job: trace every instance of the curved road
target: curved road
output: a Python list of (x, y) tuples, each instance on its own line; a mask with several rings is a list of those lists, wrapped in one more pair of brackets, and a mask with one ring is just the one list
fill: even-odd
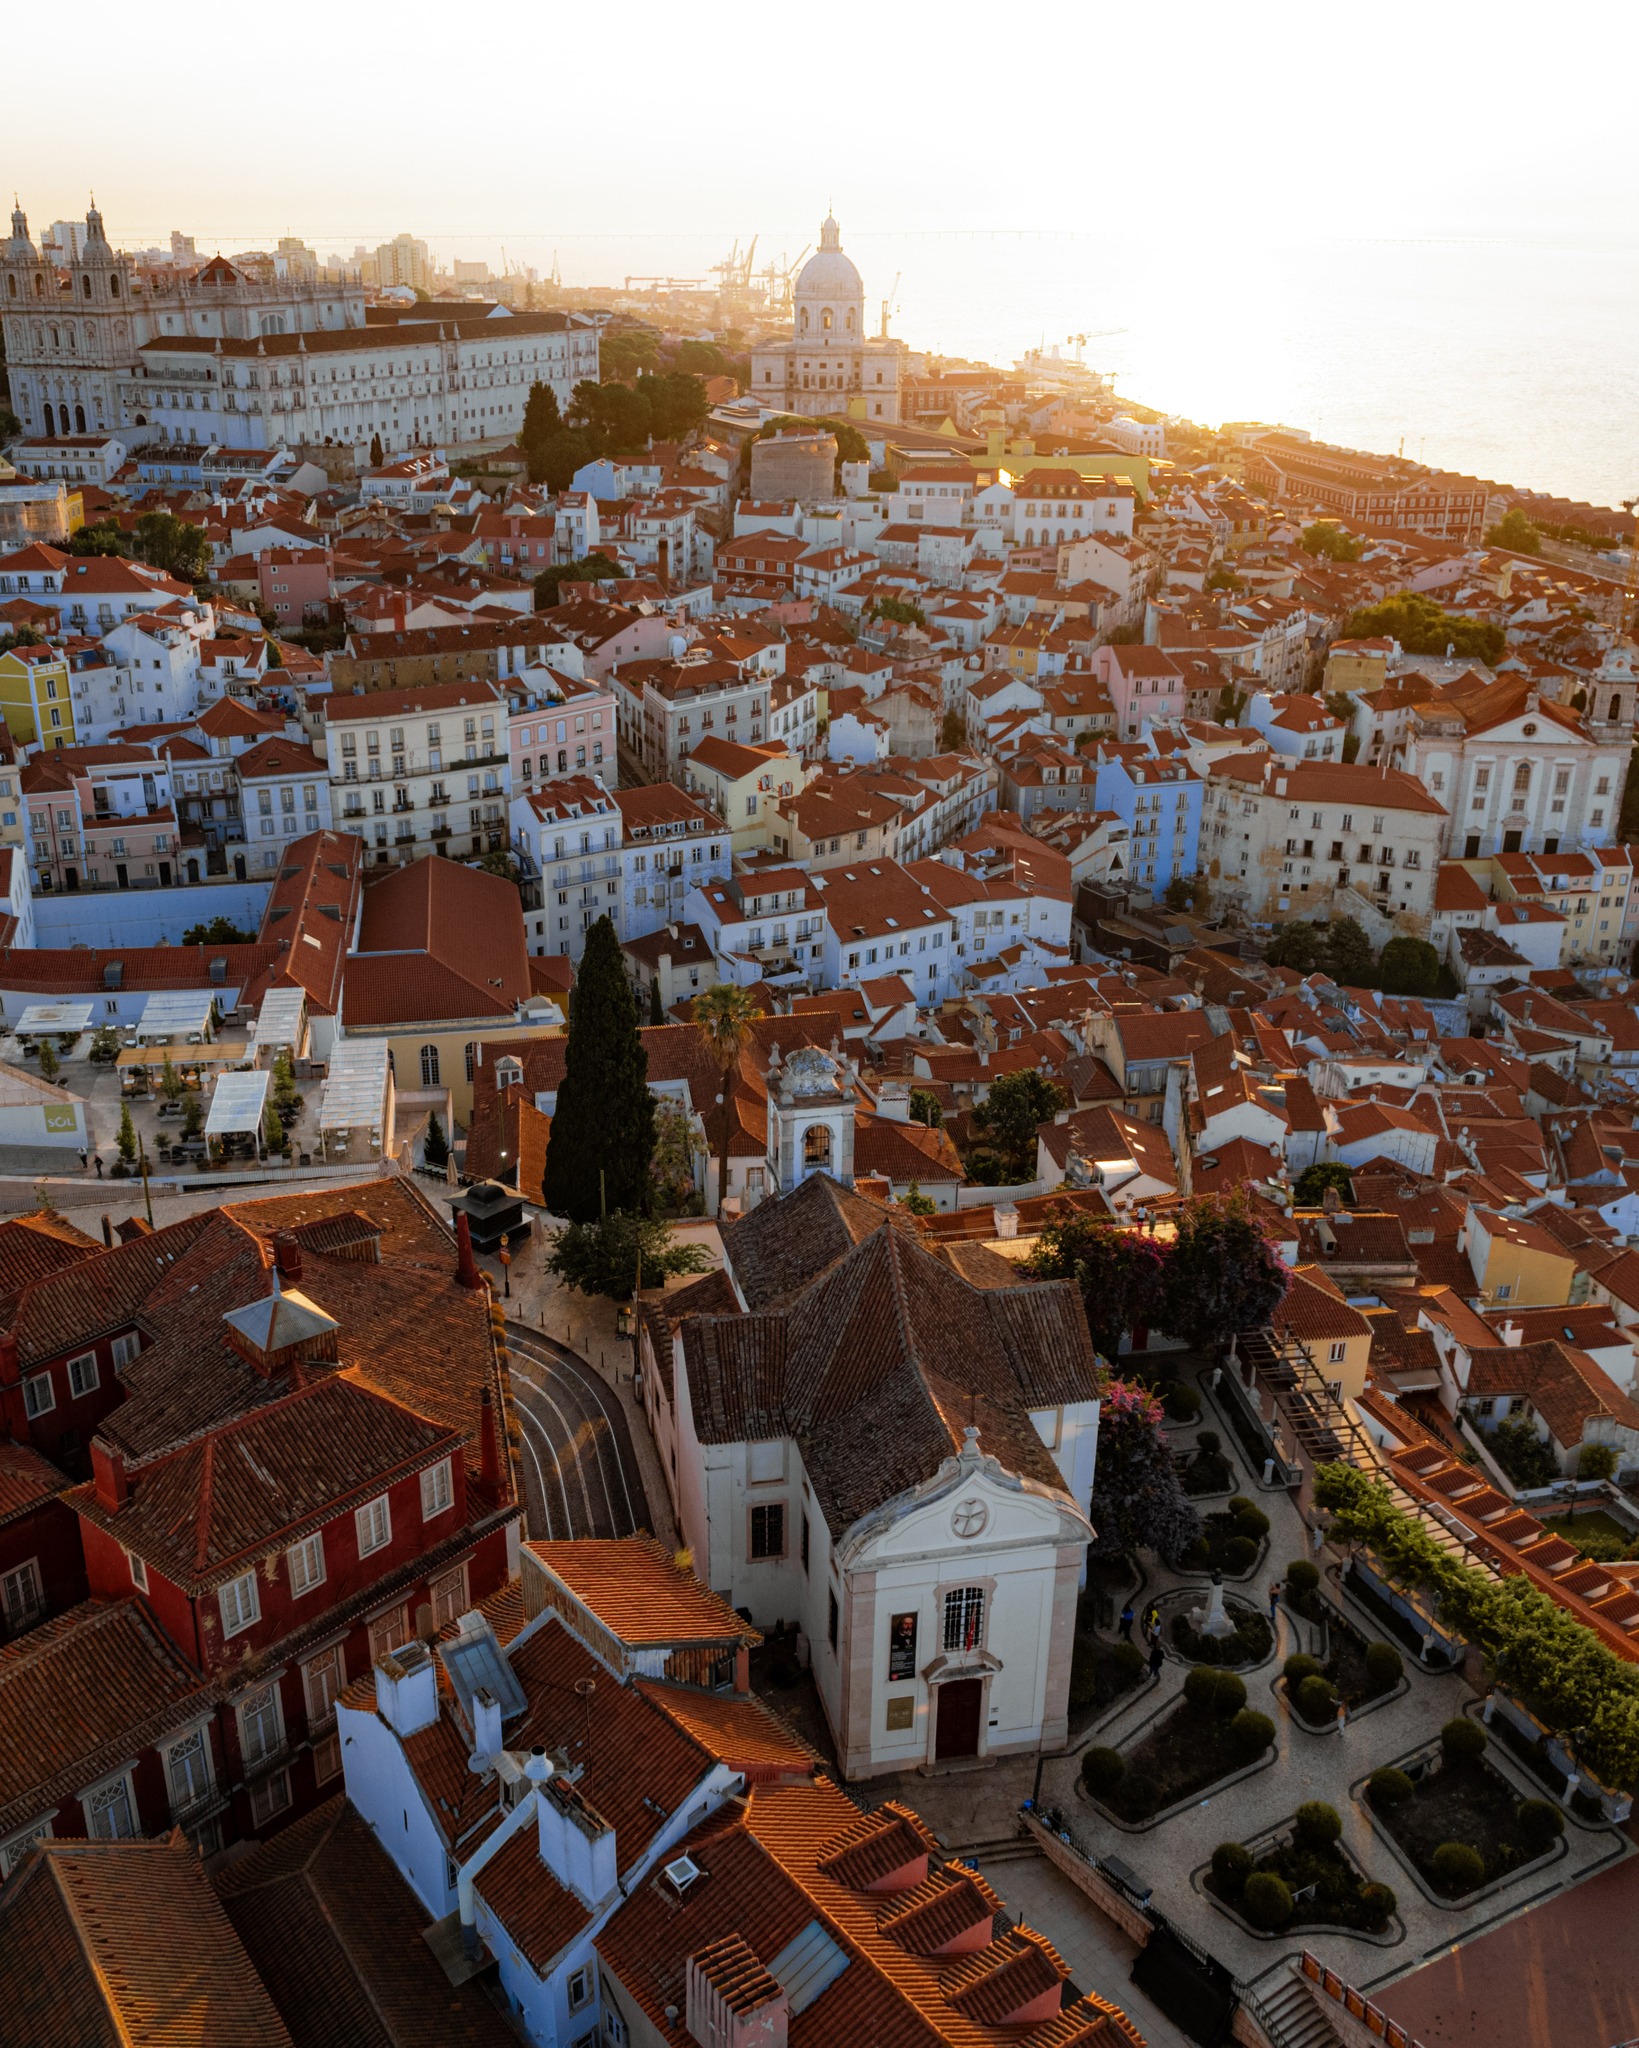
[(521, 1462), (528, 1534), (539, 1539), (624, 1536), (653, 1527), (621, 1399), (593, 1368), (571, 1351), (526, 1325), (507, 1323), (513, 1395), (523, 1435)]

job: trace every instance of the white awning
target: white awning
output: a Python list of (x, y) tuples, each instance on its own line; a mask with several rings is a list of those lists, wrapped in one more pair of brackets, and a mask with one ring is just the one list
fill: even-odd
[(207, 1137), (257, 1133), (261, 1131), (265, 1106), (271, 1080), (269, 1070), (234, 1070), (223, 1074), (216, 1082), (205, 1127)]
[(60, 1001), (31, 1004), (24, 1010), (14, 1030), (17, 1036), (77, 1035), (91, 1027), (94, 1005), (89, 1002)]
[(319, 1106), (319, 1127), (322, 1133), (364, 1129), (379, 1137), (385, 1123), (389, 1074), (388, 1046), (384, 1039), (340, 1039), (331, 1051)]
[(282, 1048), (298, 1054), (303, 1048), (306, 1034), (305, 1014), (306, 994), (302, 988), (272, 988), (264, 998), (258, 1014), (254, 1036), (255, 1052), (275, 1054)]
[(201, 1043), (210, 1030), (215, 996), (210, 989), (198, 990), (161, 991), (149, 996), (135, 1030), (139, 1042)]

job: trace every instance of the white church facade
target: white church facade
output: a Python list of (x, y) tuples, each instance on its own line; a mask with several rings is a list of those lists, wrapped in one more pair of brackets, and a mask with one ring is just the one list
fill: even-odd
[(860, 419), (862, 426), (899, 421), (905, 345), (883, 332), (873, 337), (867, 334), (864, 287), (858, 269), (842, 250), (838, 222), (829, 215), (822, 225), (819, 249), (802, 268), (794, 288), (792, 338), (787, 342), (765, 343), (752, 350), (752, 396), (765, 407), (803, 417), (846, 416)]
[[(1074, 1285), (1028, 1281), (984, 1246), (933, 1248), (903, 1211), (858, 1196), (827, 1172), (797, 1168), (781, 1193), (726, 1230), (726, 1268), (646, 1306), (641, 1331), (645, 1407), (698, 1579), (765, 1631), (783, 1624), (812, 1668), (845, 1776), (956, 1766), (1051, 1748), (1065, 1741), (1076, 1604), (1084, 1573), (1099, 1412), (1099, 1367)], [(827, 1094), (793, 1094), (776, 1115), (770, 1153), (799, 1161), (809, 1132), (829, 1126)]]

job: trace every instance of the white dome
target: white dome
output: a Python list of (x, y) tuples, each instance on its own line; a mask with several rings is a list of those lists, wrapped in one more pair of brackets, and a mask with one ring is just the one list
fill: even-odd
[[(841, 249), (838, 223), (828, 215), (821, 228), (820, 247), (800, 271), (794, 290), (795, 325), (798, 336), (812, 338), (824, 330), (838, 337), (858, 338), (863, 332), (864, 284), (856, 267)], [(821, 317), (827, 312), (832, 316), (828, 324)]]

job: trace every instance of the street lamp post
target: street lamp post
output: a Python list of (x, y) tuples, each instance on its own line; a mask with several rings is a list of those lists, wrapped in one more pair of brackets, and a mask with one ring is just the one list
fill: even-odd
[(503, 1270), (504, 1288), (505, 1297), (509, 1299), (511, 1295), (510, 1278), (510, 1268), (512, 1257), (509, 1247), (509, 1234), (503, 1233), (500, 1240), (499, 1260)]

